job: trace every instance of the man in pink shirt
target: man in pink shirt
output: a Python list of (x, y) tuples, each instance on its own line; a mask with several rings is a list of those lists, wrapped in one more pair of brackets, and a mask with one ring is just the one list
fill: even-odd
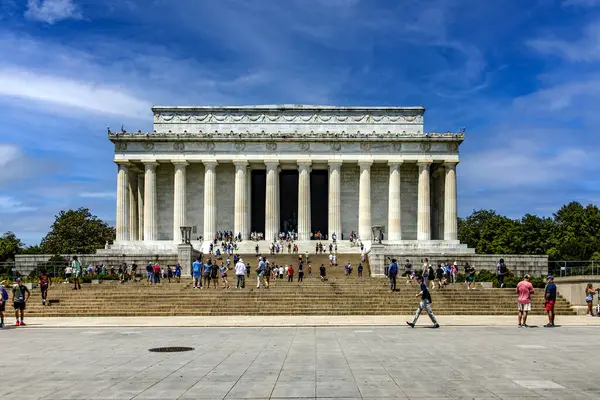
[(519, 282), (516, 288), (516, 292), (518, 296), (518, 324), (519, 328), (524, 327), (529, 327), (526, 323), (528, 312), (531, 311), (531, 296), (534, 292), (534, 288), (530, 281), (531, 277), (527, 274), (525, 276), (523, 281)]

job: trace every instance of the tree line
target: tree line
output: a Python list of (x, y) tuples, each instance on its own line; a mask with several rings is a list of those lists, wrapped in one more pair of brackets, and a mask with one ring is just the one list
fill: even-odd
[[(563, 206), (550, 217), (539, 217), (528, 213), (519, 219), (512, 219), (498, 214), (492, 210), (476, 210), (470, 216), (458, 219), (458, 236), (460, 241), (475, 249), (478, 254), (519, 254), (548, 255), (551, 261), (560, 260), (583, 260), (600, 259), (600, 208), (591, 204), (584, 206), (576, 201)], [(49, 232), (41, 241), (39, 245), (25, 246), (13, 232), (6, 232), (0, 238), (0, 262), (13, 261), (16, 254), (80, 254), (93, 253), (107, 242), (115, 239), (115, 228), (91, 213), (86, 207), (75, 210), (62, 211), (56, 216)]]

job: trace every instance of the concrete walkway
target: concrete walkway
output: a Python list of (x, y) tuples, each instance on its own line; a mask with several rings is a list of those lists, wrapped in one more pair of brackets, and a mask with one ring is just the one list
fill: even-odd
[[(80, 317), (26, 318), (27, 326), (39, 328), (74, 327), (309, 327), (332, 326), (404, 326), (406, 320), (410, 321), (413, 316), (205, 316), (174, 316), (172, 317)], [(517, 322), (516, 316), (439, 316), (438, 320), (441, 326), (515, 326)], [(600, 326), (600, 318), (592, 318), (584, 316), (557, 316), (556, 324), (562, 326)], [(541, 326), (547, 323), (547, 318), (543, 316), (530, 316), (527, 323), (532, 326)], [(427, 315), (422, 314), (417, 324), (426, 325), (431, 323)], [(14, 324), (13, 317), (7, 312), (6, 320), (8, 327)]]

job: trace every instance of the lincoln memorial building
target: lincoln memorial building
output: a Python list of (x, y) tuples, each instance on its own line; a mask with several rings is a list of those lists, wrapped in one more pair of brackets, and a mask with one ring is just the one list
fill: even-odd
[[(377, 245), (423, 252), (473, 252), (457, 241), (457, 196), (456, 169), (459, 162), (459, 146), (464, 139), (464, 133), (424, 133), (424, 107), (346, 107), (299, 105), (267, 105), (236, 107), (153, 107), (154, 123), (152, 132), (108, 132), (109, 139), (114, 143), (117, 175), (116, 241), (109, 247), (117, 251), (173, 252), (182, 241), (182, 226), (191, 228), (191, 244), (196, 249), (205, 249), (218, 231), (231, 231), (248, 240), (252, 231), (262, 233), (266, 244), (272, 242), (281, 231), (296, 231), (299, 243), (310, 240), (312, 233), (318, 232), (331, 238), (335, 232), (342, 251), (352, 232), (356, 232), (367, 249)], [(252, 252), (256, 243), (244, 239), (242, 245)], [(380, 230), (384, 233), (381, 245), (378, 238)]]

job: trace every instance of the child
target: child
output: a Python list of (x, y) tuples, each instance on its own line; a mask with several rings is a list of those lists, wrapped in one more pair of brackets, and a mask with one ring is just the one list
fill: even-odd
[(312, 272), (312, 269), (310, 263), (307, 268), (308, 275), (310, 276)]
[(416, 271), (413, 270), (408, 276), (407, 284), (411, 284), (411, 286), (413, 281), (416, 277)]

